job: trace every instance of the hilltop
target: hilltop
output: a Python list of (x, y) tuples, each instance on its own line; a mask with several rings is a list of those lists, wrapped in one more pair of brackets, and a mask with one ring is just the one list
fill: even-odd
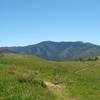
[(19, 55), (13, 54), (5, 54), (1, 57), (0, 58), (0, 100), (100, 100), (100, 60), (94, 61), (77, 61), (57, 62), (50, 62), (34, 56)]
[(40, 57), (47, 60), (56, 61), (72, 60), (74, 60), (79, 59), (80, 57), (84, 58), (82, 57), (87, 57), (87, 58), (91, 57), (98, 56), (100, 55), (100, 46), (90, 43), (85, 43), (80, 41), (76, 42), (55, 42), (49, 41), (45, 41), (34, 45), (32, 45), (21, 47), (6, 47), (3, 49), (7, 49), (11, 51), (16, 52), (20, 54), (24, 54), (33, 55)]

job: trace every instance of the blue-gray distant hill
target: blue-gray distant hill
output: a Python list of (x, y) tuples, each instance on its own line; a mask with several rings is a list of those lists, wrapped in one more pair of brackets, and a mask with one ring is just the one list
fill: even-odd
[(100, 56), (100, 46), (89, 43), (79, 42), (55, 42), (49, 41), (45, 41), (34, 45), (32, 45), (21, 47), (6, 47), (2, 49), (6, 49), (10, 51), (16, 52), (20, 54), (25, 54), (38, 56), (45, 59), (50, 60), (57, 61), (70, 60), (77, 59), (81, 57), (87, 57)]

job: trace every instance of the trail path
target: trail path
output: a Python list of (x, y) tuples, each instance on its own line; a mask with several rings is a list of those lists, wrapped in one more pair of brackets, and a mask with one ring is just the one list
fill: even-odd
[(90, 69), (88, 68), (84, 68), (75, 72), (76, 74), (84, 71)]

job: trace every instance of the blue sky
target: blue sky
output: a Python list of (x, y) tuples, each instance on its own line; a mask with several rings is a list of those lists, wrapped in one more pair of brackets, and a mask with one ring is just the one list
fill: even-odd
[(6, 46), (23, 45), (34, 44), (43, 41), (51, 40), (52, 41), (81, 41), (90, 42), (98, 44), (100, 44), (100, 0), (0, 0), (0, 46)]

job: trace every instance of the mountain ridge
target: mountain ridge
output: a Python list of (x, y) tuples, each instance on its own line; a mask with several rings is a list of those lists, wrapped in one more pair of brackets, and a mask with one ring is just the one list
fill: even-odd
[(100, 46), (98, 45), (87, 42), (78, 41), (74, 42), (63, 42), (65, 41), (61, 42), (46, 41), (42, 41), (44, 42), (41, 42), (37, 44), (25, 46), (11, 47), (3, 47), (3, 49), (7, 49), (11, 51), (16, 52), (20, 54), (25, 54), (37, 56), (43, 58), (47, 60), (58, 61), (70, 60), (77, 59), (80, 57), (86, 57), (99, 56), (100, 54)]

